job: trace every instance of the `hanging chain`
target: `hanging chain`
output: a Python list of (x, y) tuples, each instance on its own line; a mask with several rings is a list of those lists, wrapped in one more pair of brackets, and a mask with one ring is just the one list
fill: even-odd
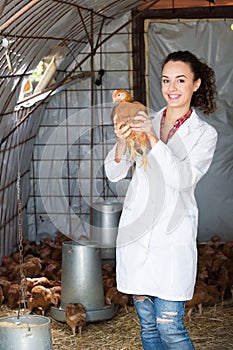
[(19, 251), (20, 269), (20, 276), (22, 276), (22, 272), (23, 256), (23, 237), (22, 218), (22, 205), (20, 189), (20, 171), (18, 171), (17, 180), (17, 197), (18, 215), (18, 228), (19, 246)]
[[(18, 164), (17, 181), (16, 185), (17, 191), (17, 202), (18, 224), (18, 228), (19, 250), (19, 263), (20, 271), (19, 269), (20, 277), (20, 300), (18, 310), (18, 317), (19, 319), (21, 302), (23, 302), (25, 311), (26, 309), (26, 301), (25, 297), (26, 293), (27, 283), (26, 279), (23, 273), (23, 230), (22, 209), (21, 192), (21, 188), (20, 184), (21, 178), (20, 167), (19, 146), (19, 140), (18, 129), (17, 131), (17, 144), (18, 148), (17, 155), (17, 166)], [(17, 126), (20, 120), (18, 113), (19, 112), (16, 112), (16, 116)]]
[[(20, 118), (20, 114), (19, 110), (15, 110), (16, 120), (16, 127), (17, 125), (16, 133), (17, 155), (17, 180), (16, 184), (17, 196), (17, 205), (18, 223), (17, 221), (18, 227), (19, 250), (20, 282), (20, 298), (18, 308), (18, 312), (17, 316), (18, 320), (17, 322), (20, 323), (19, 318), (20, 318), (21, 302), (24, 306), (24, 311), (26, 314), (26, 297), (27, 281), (23, 273), (23, 227), (22, 212), (21, 189), (20, 183), (21, 179), (20, 166), (20, 151), (19, 132)], [(28, 315), (26, 315), (26, 322), (27, 326), (29, 332), (30, 331), (30, 327)], [(16, 0), (14, 0), (14, 11), (16, 14)], [(16, 33), (16, 22), (15, 20), (14, 31)], [(16, 55), (16, 68), (18, 61)], [(14, 95), (17, 97), (17, 92), (16, 94), (17, 88)], [(15, 43), (16, 41), (16, 35), (15, 36)], [(17, 100), (16, 103), (17, 106)]]
[[(20, 184), (21, 178), (20, 168), (19, 143), (19, 131), (17, 128), (17, 144), (18, 148), (17, 155), (17, 165), (18, 169), (17, 176), (17, 182), (16, 186), (17, 190), (17, 199), (18, 219), (18, 230), (19, 246), (19, 250), (20, 268), (20, 278), (22, 278), (23, 272), (22, 274), (23, 254), (23, 234), (22, 215), (22, 209), (21, 192), (21, 188)], [(16, 111), (16, 117), (17, 127), (20, 121), (19, 113), (20, 112)]]

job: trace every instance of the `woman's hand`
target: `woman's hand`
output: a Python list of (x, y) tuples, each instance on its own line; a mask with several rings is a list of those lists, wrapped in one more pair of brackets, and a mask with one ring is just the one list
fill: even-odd
[(120, 122), (117, 122), (117, 116), (116, 114), (113, 118), (114, 127), (114, 131), (116, 135), (118, 138), (118, 142), (122, 143), (126, 143), (126, 140), (127, 138), (131, 133), (132, 132), (128, 124), (124, 124)]
[(130, 123), (130, 127), (131, 131), (141, 132), (145, 132), (146, 133), (151, 146), (152, 148), (159, 140), (154, 130), (151, 119), (150, 119), (146, 113), (142, 111), (143, 112), (139, 112), (138, 115), (134, 117), (135, 124), (134, 122)]
[(118, 142), (116, 148), (115, 156), (115, 160), (118, 164), (121, 161), (122, 157), (126, 152), (127, 148), (127, 138), (131, 133), (132, 132), (129, 126), (130, 125), (125, 125), (122, 123), (117, 122), (117, 116), (116, 114), (113, 118), (114, 127), (114, 131), (118, 139)]

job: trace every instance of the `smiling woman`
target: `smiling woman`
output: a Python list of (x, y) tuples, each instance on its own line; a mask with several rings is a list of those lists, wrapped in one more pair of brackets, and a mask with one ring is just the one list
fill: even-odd
[(216, 110), (216, 99), (217, 95), (215, 83), (215, 74), (212, 68), (211, 68), (205, 63), (200, 61), (194, 55), (187, 51), (180, 51), (169, 54), (163, 63), (162, 72), (162, 93), (168, 105), (166, 109), (169, 109), (170, 104), (174, 99), (175, 107), (180, 108), (183, 104), (184, 110), (183, 112), (187, 112), (187, 108), (189, 108), (190, 104), (194, 107), (197, 107), (205, 113), (210, 114)]
[(197, 183), (207, 171), (212, 160), (217, 140), (217, 134), (214, 128), (199, 118), (193, 107), (198, 107), (209, 115), (215, 108), (216, 87), (214, 71), (188, 51), (177, 51), (168, 55), (162, 65), (162, 93), (168, 105), (151, 118), (145, 119), (145, 112), (138, 114), (130, 125), (122, 128), (114, 127), (119, 141), (109, 153), (105, 161), (106, 174), (113, 183), (124, 178), (133, 162), (128, 161), (127, 137), (133, 132), (145, 132), (149, 141), (147, 156), (151, 166), (145, 170), (140, 167), (140, 157), (136, 157), (136, 165), (126, 197), (119, 225), (116, 256), (117, 260), (117, 287), (119, 291), (134, 295), (134, 303), (141, 326), (141, 338), (144, 350), (163, 349), (194, 349), (183, 322), (185, 301), (191, 299), (193, 295), (197, 268), (197, 253), (196, 246), (198, 211), (194, 194)]
[[(179, 113), (178, 117), (183, 114), (188, 113), (193, 92), (197, 91), (201, 83), (200, 77), (195, 82), (194, 75), (190, 68), (186, 63), (180, 62), (175, 62), (169, 61), (165, 66), (163, 70), (162, 83), (162, 92), (165, 99), (167, 103), (167, 113), (166, 117), (169, 122), (174, 123), (176, 119), (176, 115), (173, 115)], [(174, 108), (172, 115), (169, 115), (169, 112)], [(185, 72), (181, 75), (180, 72)]]
[[(162, 93), (167, 105), (166, 109), (163, 114), (160, 131), (161, 138), (166, 144), (168, 140), (182, 123), (191, 116), (192, 111), (191, 106), (196, 107), (208, 114), (212, 112), (216, 109), (216, 98), (215, 75), (213, 70), (204, 63), (202, 63), (193, 55), (187, 51), (183, 52), (179, 51), (168, 55), (167, 59), (164, 61), (162, 71)], [(212, 81), (212, 85), (208, 83)]]

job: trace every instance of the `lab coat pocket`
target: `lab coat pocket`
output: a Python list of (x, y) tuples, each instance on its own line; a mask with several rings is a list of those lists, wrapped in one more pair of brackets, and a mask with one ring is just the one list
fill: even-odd
[(172, 248), (172, 261), (173, 259), (172, 266), (172, 284), (175, 289), (181, 289), (186, 294), (190, 294), (194, 286), (196, 277), (197, 255), (196, 248), (191, 245), (179, 244), (181, 245), (174, 245)]

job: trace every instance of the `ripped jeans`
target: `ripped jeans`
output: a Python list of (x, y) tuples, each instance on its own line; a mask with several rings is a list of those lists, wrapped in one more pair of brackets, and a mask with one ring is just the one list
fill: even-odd
[(185, 302), (181, 301), (170, 301), (161, 299), (156, 297), (146, 296), (133, 296), (134, 303), (141, 327), (141, 337), (143, 348), (145, 350), (194, 350), (194, 347), (186, 329), (183, 324), (184, 311), (185, 307)]

